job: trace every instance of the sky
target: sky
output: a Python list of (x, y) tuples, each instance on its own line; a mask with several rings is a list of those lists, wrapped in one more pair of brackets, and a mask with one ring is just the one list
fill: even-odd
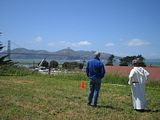
[(40, 50), (46, 50), (52, 52), (60, 50), (69, 47), (74, 50), (98, 51), (113, 54), (113, 55), (125, 57), (126, 56), (142, 55), (143, 57), (153, 59), (160, 58), (160, 0), (0, 0), (0, 30), (3, 34), (0, 35), (0, 40), (3, 44), (7, 44), (7, 40), (11, 40), (11, 49), (21, 47), (29, 49)]

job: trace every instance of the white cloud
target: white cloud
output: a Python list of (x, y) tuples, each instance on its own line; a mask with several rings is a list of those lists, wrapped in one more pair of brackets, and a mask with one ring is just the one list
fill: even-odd
[(43, 41), (43, 38), (41, 36), (37, 36), (34, 40), (35, 42), (39, 42)]
[(91, 44), (91, 43), (87, 41), (81, 41), (77, 43), (77, 45), (84, 46), (92, 45)]
[(106, 43), (105, 46), (107, 47), (111, 47), (115, 45), (114, 43)]
[(149, 45), (150, 43), (146, 41), (139, 39), (133, 39), (129, 41), (128, 42), (128, 46), (134, 46), (132, 47), (136, 46), (140, 46)]
[(88, 46), (92, 44), (88, 41), (84, 41), (74, 42), (62, 41), (60, 41), (55, 43), (53, 42), (48, 43), (48, 46), (55, 46), (68, 47), (79, 47)]

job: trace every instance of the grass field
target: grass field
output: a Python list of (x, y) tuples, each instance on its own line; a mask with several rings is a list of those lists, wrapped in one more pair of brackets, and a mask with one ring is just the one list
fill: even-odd
[[(123, 79), (121, 78), (113, 77), (109, 76), (104, 78), (101, 89), (97, 108), (90, 107), (86, 105), (87, 100), (88, 84), (86, 76), (83, 74), (58, 75), (54, 76), (43, 75), (35, 74), (37, 75), (33, 75), (15, 76), (17, 75), (11, 76), (0, 76), (0, 120), (160, 120), (160, 89), (158, 86), (154, 87), (152, 86), (146, 88), (147, 99), (148, 103), (148, 109), (157, 109), (159, 112), (148, 111), (150, 112), (137, 112), (133, 110), (131, 101), (130, 90), (130, 86), (123, 84), (114, 84), (108, 83), (109, 79)], [(85, 81), (85, 89), (83, 90), (80, 89), (80, 83), (83, 78)]]

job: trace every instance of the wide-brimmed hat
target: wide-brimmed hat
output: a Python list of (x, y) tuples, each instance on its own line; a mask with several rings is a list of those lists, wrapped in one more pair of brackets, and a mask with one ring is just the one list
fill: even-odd
[(99, 57), (100, 56), (100, 52), (98, 51), (97, 51), (94, 53), (95, 57)]

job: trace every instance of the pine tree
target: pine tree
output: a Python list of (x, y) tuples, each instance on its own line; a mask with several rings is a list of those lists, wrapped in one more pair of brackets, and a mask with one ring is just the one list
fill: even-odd
[[(0, 66), (5, 65), (9, 65), (13, 64), (12, 60), (9, 60), (5, 59), (9, 56), (7, 55), (0, 55)], [(2, 51), (2, 49), (6, 46), (3, 45), (1, 41), (0, 42), (0, 51)], [(0, 34), (2, 34), (1, 31)]]

